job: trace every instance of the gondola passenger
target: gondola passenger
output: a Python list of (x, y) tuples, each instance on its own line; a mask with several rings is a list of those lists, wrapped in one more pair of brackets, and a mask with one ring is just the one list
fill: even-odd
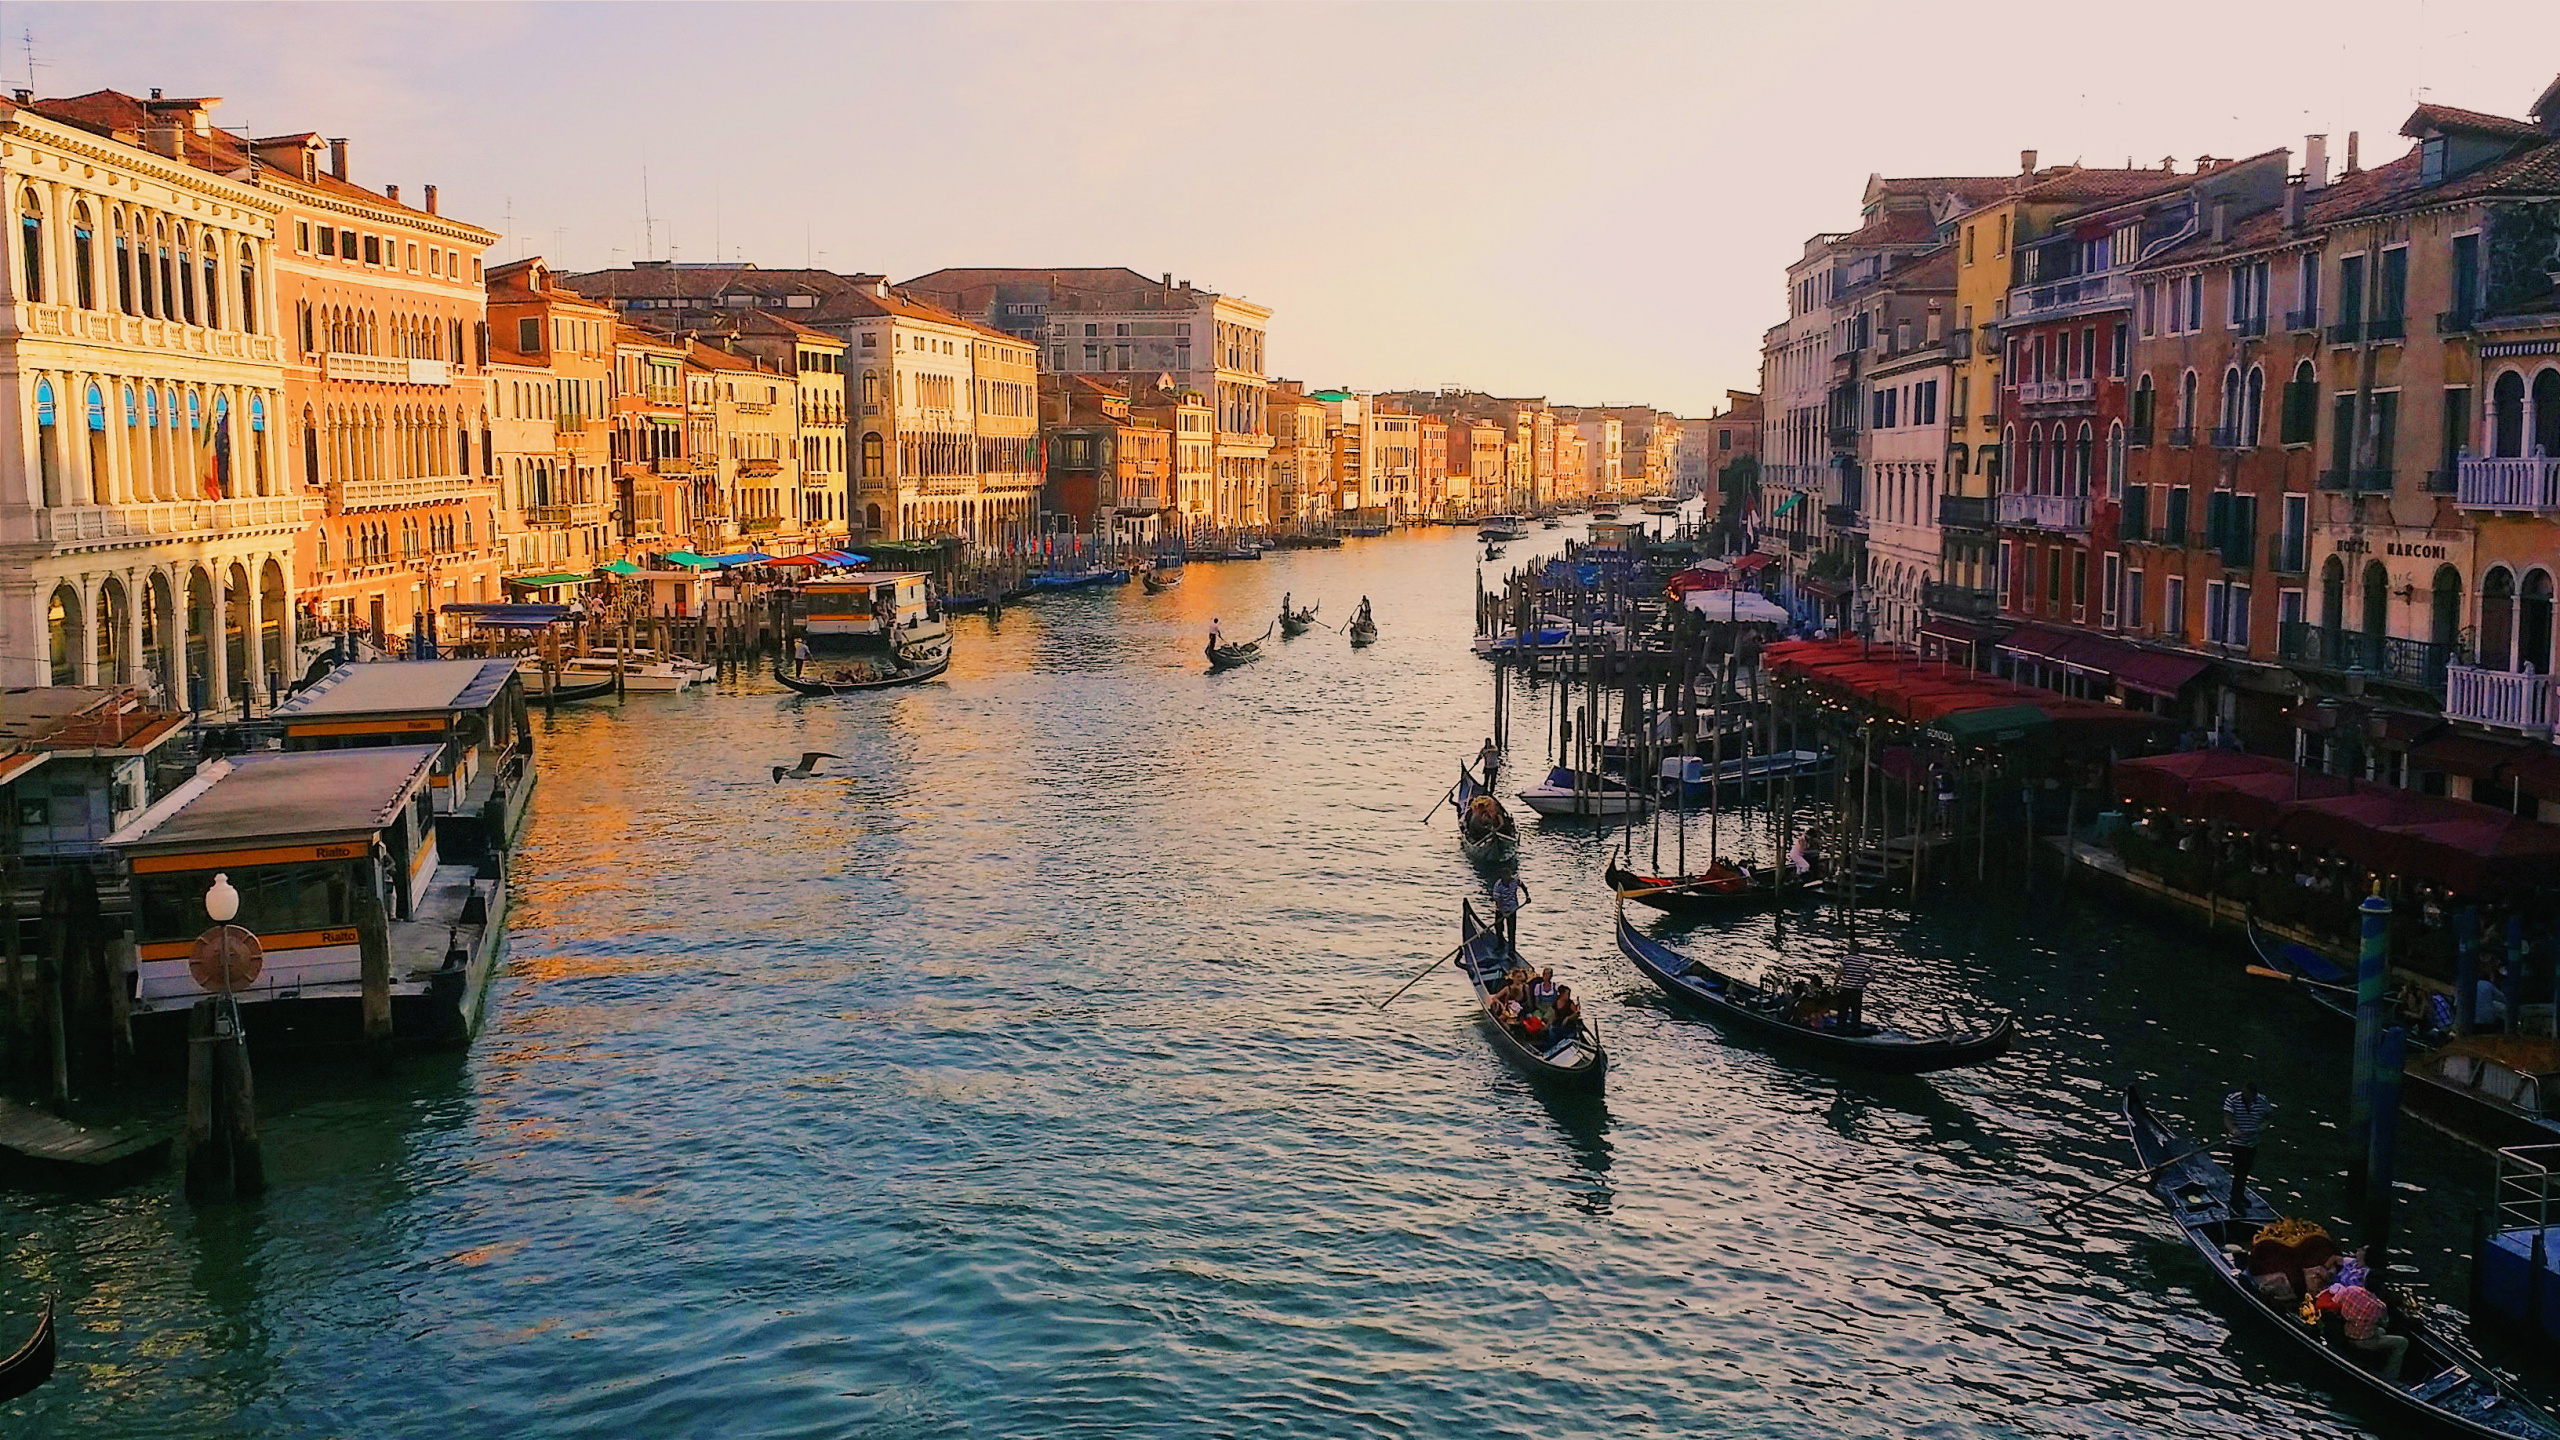
[(2363, 1286), (2340, 1283), (2321, 1292), (2315, 1303), (2319, 1310), (2336, 1312), (2341, 1319), (2345, 1345), (2370, 1367), (2379, 1362), (2378, 1375), (2387, 1383), (2398, 1383), (2410, 1342), (2406, 1336), (2391, 1334), (2387, 1329), (2389, 1310), (2385, 1301)]
[(1574, 998), (1569, 986), (1557, 986), (1554, 1009), (1553, 1040), (1559, 1044), (1576, 1037), (1584, 1032), (1579, 1004)]

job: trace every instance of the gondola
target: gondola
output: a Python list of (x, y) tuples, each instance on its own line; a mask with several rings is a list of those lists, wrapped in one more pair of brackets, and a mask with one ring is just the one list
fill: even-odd
[(1284, 638), (1294, 638), (1304, 633), (1314, 625), (1318, 606), (1310, 606), (1293, 612), (1284, 610), (1279, 618), (1279, 627)]
[(1500, 544), (1487, 543), (1484, 547), (1482, 558), (1486, 561), (1496, 561), (1503, 557), (1503, 550)]
[(2391, 1304), (2390, 1331), (2410, 1339), (2400, 1381), (2390, 1382), (2363, 1366), (2355, 1355), (2331, 1344), (2320, 1327), (2305, 1325), (2291, 1309), (2278, 1310), (2260, 1297), (2226, 1246), (2246, 1251), (2260, 1229), (2282, 1217), (2255, 1191), (2243, 1189), (2238, 1214), (2233, 1214), (2229, 1173), (2192, 1140), (2175, 1135), (2151, 1112), (2136, 1089), (2125, 1088), (2121, 1110), (2139, 1169), (2154, 1172), (2149, 1184), (2192, 1249), (2241, 1307), (2286, 1337), (2298, 1354), (2325, 1367), (2331, 1377), (2433, 1435), (2465, 1437), (2525, 1437), (2560, 1440), (2560, 1422), (2503, 1386), (2483, 1360), (2429, 1325), (2423, 1308), (2385, 1287), (2382, 1297)]
[(1612, 861), (1603, 872), (1607, 884), (1622, 898), (1674, 915), (1697, 916), (1740, 914), (1772, 906), (1779, 899), (1780, 871), (1774, 867), (1751, 873), (1720, 860), (1698, 876), (1654, 876), (1631, 872)]
[(1482, 863), (1503, 861), (1517, 854), (1520, 837), (1515, 819), (1486, 786), (1479, 785), (1470, 768), (1462, 763), (1459, 778), (1450, 796), (1458, 815), (1460, 850), (1471, 860)]
[(525, 697), (528, 703), (546, 707), (608, 696), (615, 692), (617, 681), (609, 676), (604, 679), (581, 684), (561, 685), (539, 691), (528, 686)]
[(1863, 1023), (1854, 1027), (1826, 1030), (1807, 1025), (1780, 1010), (1778, 994), (1688, 958), (1634, 929), (1621, 906), (1615, 922), (1619, 949), (1673, 1000), (1729, 1028), (1781, 1040), (1800, 1050), (1826, 1059), (1891, 1073), (1916, 1074), (1984, 1063), (2007, 1051), (2015, 1037), (2014, 1017), (2004, 1014), (1988, 1028), (1968, 1033), (1932, 1036), (1912, 1034), (1897, 1027)]
[(55, 1368), (57, 1353), (54, 1300), (48, 1295), (40, 1312), (35, 1330), (15, 1352), (0, 1360), (0, 1403), (24, 1396), (49, 1379)]
[(1487, 984), (1488, 978), (1497, 982), (1507, 970), (1524, 964), (1515, 949), (1479, 920), (1470, 902), (1462, 902), (1462, 944), (1454, 962), (1468, 977), (1474, 994), (1479, 1022), (1506, 1061), (1533, 1079), (1563, 1088), (1597, 1092), (1604, 1086), (1609, 1059), (1586, 1009), (1580, 1035), (1544, 1053), (1514, 1033), (1494, 1016), (1489, 1006), (1495, 990)]
[(1150, 567), (1141, 573), (1140, 579), (1148, 594), (1162, 593), (1180, 584), (1183, 578), (1184, 566), (1177, 564), (1168, 567), (1160, 565)]
[(1354, 622), (1346, 632), (1353, 647), (1358, 648), (1374, 643), (1378, 635), (1378, 628), (1373, 621), (1363, 618)]
[[(2349, 994), (2356, 980), (2354, 972), (2327, 959), (2308, 947), (2294, 942), (2276, 943), (2257, 929), (2253, 914), (2244, 914), (2244, 931), (2263, 966), (2293, 976), (2297, 982), (2295, 988), (2324, 1009), (2352, 1021), (2357, 1006)], [(2388, 1000), (2396, 1014), (2399, 1002), (2396, 993)]]
[(813, 681), (795, 677), (778, 661), (773, 671), (776, 680), (790, 690), (803, 695), (817, 696), (838, 695), (906, 686), (932, 679), (944, 673), (950, 665), (949, 647), (941, 647), (913, 666), (904, 665), (888, 674), (865, 679), (838, 681)]
[(1227, 645), (1211, 644), (1207, 646), (1206, 653), (1209, 669), (1214, 672), (1237, 667), (1262, 658), (1262, 640), (1269, 638), (1271, 631), (1266, 629), (1265, 636), (1252, 641)]

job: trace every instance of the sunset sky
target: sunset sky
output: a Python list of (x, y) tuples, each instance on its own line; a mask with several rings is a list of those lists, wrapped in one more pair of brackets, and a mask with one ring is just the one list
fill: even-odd
[(307, 130), (350, 137), (359, 182), (442, 185), (444, 209), (508, 233), (499, 250), (584, 269), (642, 256), (644, 167), (657, 254), (915, 275), (944, 265), (1130, 265), (1272, 305), (1271, 368), (1318, 384), (1386, 388), (1454, 383), (1579, 403), (1646, 402), (1701, 414), (1757, 380), (1759, 333), (1783, 315), (1783, 267), (1811, 232), (1850, 227), (1867, 174), (1998, 174), (2034, 147), (2048, 164), (2243, 155), (2360, 130), (2367, 164), (2401, 153), (2398, 126), (2419, 99), (2519, 116), (2560, 68), (2560, 3), (2390, 3), (2048, 7), (1917, 5), (668, 5), (6, 6), (2, 71), (44, 95), (108, 88), (225, 95), (217, 122), (262, 135)]

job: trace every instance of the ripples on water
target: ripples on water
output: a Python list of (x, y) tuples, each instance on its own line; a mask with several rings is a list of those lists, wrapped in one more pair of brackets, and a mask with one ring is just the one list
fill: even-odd
[[(1870, 915), (1887, 1004), (2017, 1007), (2029, 1040), (1997, 1067), (1922, 1080), (1856, 1079), (1802, 1067), (1670, 1012), (1610, 944), (1600, 836), (1529, 824), (1523, 944), (1587, 996), (1615, 1058), (1606, 1099), (1569, 1102), (1528, 1089), (1468, 1026), (1460, 980), (1444, 967), (1382, 1015), (1370, 1004), (1455, 940), (1457, 901), (1478, 883), (1430, 805), (1486, 731), (1492, 673), (1467, 654), (1471, 546), (1438, 532), (1241, 565), (1201, 566), (1173, 593), (1081, 592), (967, 621), (949, 683), (841, 701), (784, 698), (766, 682), (564, 713), (541, 723), (543, 781), (488, 1029), (469, 1056), (410, 1061), (389, 1081), (272, 1065), (260, 1075), (273, 1194), (255, 1210), (192, 1214), (167, 1184), (99, 1202), (0, 1197), (17, 1237), (0, 1302), (21, 1313), (46, 1282), (65, 1295), (63, 1373), (7, 1414), (11, 1435), (622, 1436), (2303, 1435), (2353, 1430), (2333, 1399), (2191, 1301), (2202, 1276), (2136, 1190), (2095, 1203), (2063, 1235), (2035, 1210), (2123, 1174), (2111, 1088), (2131, 1077), (2194, 1117), (2253, 1067), (2285, 1106), (2260, 1171), (2324, 1215), (2340, 1198), (2342, 1029), (2283, 991), (2257, 988), (2228, 944), (2013, 893), (2015, 861), (1914, 925)], [(1251, 635), (1288, 588), (1339, 623), (1367, 589), (1385, 636), (1363, 652), (1322, 628), (1236, 673), (1204, 676), (1197, 648), (1212, 614)], [(2402, 1224), (2429, 1263), (2461, 1246), (2486, 1162), (2411, 1126), (2403, 1172), (2446, 1191), (2412, 1193)], [(1733, 963), (1832, 953), (1836, 924), (1762, 918), (1678, 936)], [(844, 755), (843, 776), (773, 785), (764, 767), (810, 748)], [(1514, 768), (1535, 764), (1544, 695), (1520, 693)]]

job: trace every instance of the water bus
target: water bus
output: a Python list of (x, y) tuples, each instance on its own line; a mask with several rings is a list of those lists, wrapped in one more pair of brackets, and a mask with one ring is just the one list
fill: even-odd
[(432, 817), (446, 856), (477, 861), (512, 848), (526, 821), (535, 778), (523, 680), (513, 659), (366, 662), (341, 665), (279, 706), (273, 716), (283, 726), (283, 749), (293, 753), (431, 744), (438, 750), (429, 781)]

